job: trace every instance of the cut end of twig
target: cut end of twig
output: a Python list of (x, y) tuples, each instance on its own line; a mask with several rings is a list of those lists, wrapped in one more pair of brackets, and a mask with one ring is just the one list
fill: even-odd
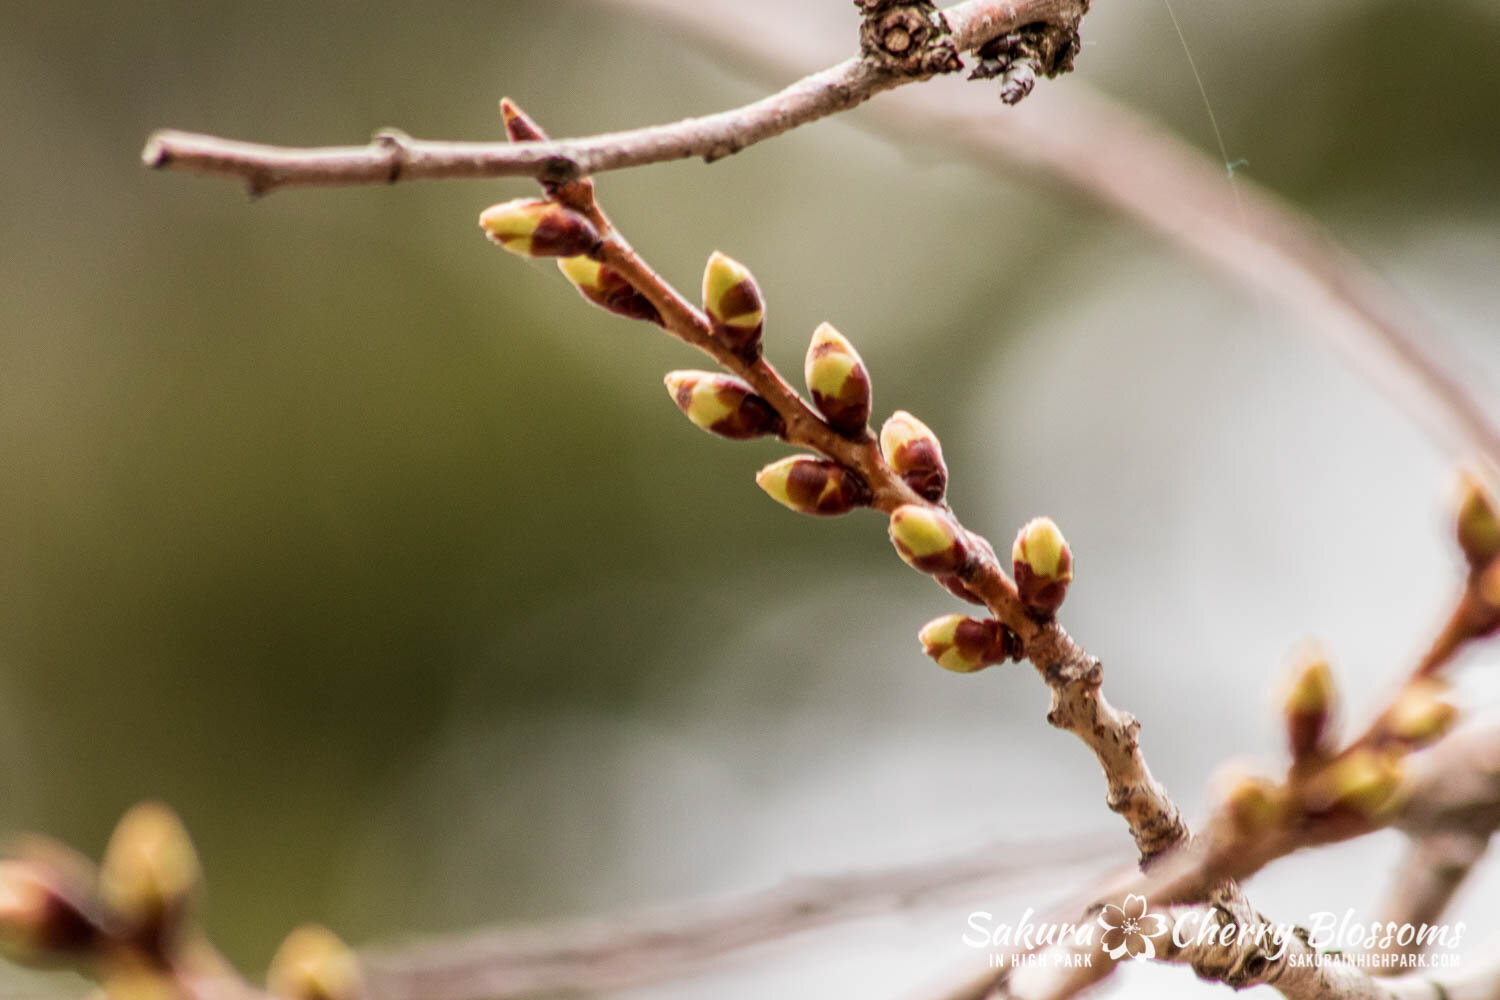
[(142, 150), (141, 157), (142, 164), (149, 169), (159, 169), (164, 167), (170, 162), (171, 153), (164, 139), (165, 133), (158, 131), (151, 134)]

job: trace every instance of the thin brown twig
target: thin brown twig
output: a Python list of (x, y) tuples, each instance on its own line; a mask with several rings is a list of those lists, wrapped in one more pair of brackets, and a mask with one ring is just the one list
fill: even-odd
[[(224, 175), (242, 179), (254, 196), (285, 187), (387, 184), (405, 180), (528, 176), (553, 183), (624, 168), (692, 157), (713, 161), (797, 127), (854, 107), (885, 90), (931, 77), (930, 69), (909, 70), (859, 55), (800, 79), (775, 94), (739, 108), (677, 122), (583, 138), (517, 143), (431, 141), (415, 139), (395, 130), (384, 130), (365, 146), (294, 148), (274, 146), (168, 129), (152, 134), (141, 156), (148, 167)], [(968, 0), (944, 11), (954, 48), (966, 52), (1020, 27), (1039, 23), (1075, 26), (1086, 5), (1082, 0)]]

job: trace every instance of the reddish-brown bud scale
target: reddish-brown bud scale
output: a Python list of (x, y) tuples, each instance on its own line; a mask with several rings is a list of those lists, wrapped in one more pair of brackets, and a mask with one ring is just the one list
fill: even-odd
[(599, 244), (602, 238), (591, 222), (582, 214), (557, 203), (539, 199), (518, 199), (489, 207), (480, 215), (480, 225), (490, 239), (508, 251), (527, 257), (571, 257), (591, 253)]
[(749, 384), (734, 376), (700, 371), (674, 371), (665, 376), (665, 383), (675, 403), (694, 424), (705, 430), (732, 439), (745, 439), (781, 434), (784, 429), (783, 419), (766, 400), (755, 394)]
[(1309, 646), (1296, 654), (1289, 672), (1284, 691), (1283, 710), (1287, 728), (1288, 744), (1294, 761), (1302, 761), (1331, 751), (1332, 735), (1330, 723), (1333, 717), (1337, 698), (1335, 682), (1326, 655), (1317, 646)]
[(955, 573), (962, 569), (970, 559), (970, 552), (963, 539), (961, 531), (948, 515), (938, 509), (918, 504), (907, 504), (898, 508), (890, 515), (889, 530), (891, 540), (901, 558), (914, 568), (933, 575)]
[(500, 104), (501, 111), (508, 138), (513, 142), (546, 141), (548, 136), (535, 121), (508, 98), (502, 98)]
[(95, 948), (105, 936), (98, 914), (100, 906), (80, 880), (39, 862), (26, 860), (2, 860), (0, 864), (0, 943), (22, 960), (41, 961), (85, 954)]

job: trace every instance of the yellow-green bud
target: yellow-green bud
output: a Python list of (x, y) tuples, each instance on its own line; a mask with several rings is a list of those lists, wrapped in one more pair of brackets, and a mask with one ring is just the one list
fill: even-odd
[(816, 515), (836, 515), (845, 513), (870, 501), (870, 494), (867, 486), (858, 474), (836, 463), (808, 455), (795, 455), (767, 465), (756, 476), (756, 483), (776, 501), (797, 512)]
[(779, 414), (743, 380), (731, 375), (699, 371), (674, 371), (667, 374), (664, 381), (671, 396), (683, 413), (696, 425), (705, 430), (733, 439), (746, 439), (783, 433), (784, 424)]
[(934, 502), (941, 500), (945, 493), (948, 475), (939, 440), (927, 425), (906, 411), (896, 411), (882, 426), (880, 434), (880, 448), (888, 464), (919, 496)]
[(365, 995), (365, 984), (359, 963), (353, 952), (332, 932), (320, 925), (306, 925), (295, 930), (285, 939), (272, 961), (267, 978), (268, 991), (282, 1000), (358, 1000)]
[(961, 614), (951, 614), (930, 621), (920, 631), (919, 638), (925, 653), (945, 669), (959, 673), (972, 673), (994, 664), (1021, 656), (1020, 639), (1010, 630), (996, 620), (977, 620)]
[(1027, 523), (1018, 533), (1013, 545), (1012, 555), (1015, 580), (1021, 601), (1035, 616), (1049, 617), (1054, 614), (1063, 602), (1073, 576), (1071, 551), (1058, 527), (1049, 517), (1038, 517)]
[(1240, 764), (1231, 763), (1218, 771), (1214, 776), (1213, 783), (1220, 813), (1240, 836), (1253, 836), (1278, 826), (1286, 815), (1287, 805), (1284, 789), (1262, 775), (1256, 774)]
[(190, 837), (175, 813), (161, 803), (145, 802), (130, 809), (118, 823), (108, 843), (100, 868), (100, 891), (103, 899), (129, 928), (132, 935), (149, 947), (166, 951), (176, 943), (190, 899), (202, 878), (197, 854)]
[(1447, 687), (1440, 681), (1427, 679), (1410, 682), (1396, 698), (1383, 721), (1383, 727), (1390, 736), (1413, 746), (1422, 746), (1437, 740), (1451, 728), (1458, 715), (1457, 708), (1442, 697)]
[(591, 222), (582, 214), (557, 203), (542, 199), (517, 199), (492, 206), (480, 214), (479, 224), (491, 240), (510, 252), (527, 257), (567, 257), (588, 254), (600, 244), (602, 238)]
[(715, 336), (734, 351), (744, 356), (753, 357), (759, 355), (765, 311), (763, 297), (751, 272), (744, 265), (716, 250), (708, 259), (703, 278), (703, 306), (712, 323)]
[(0, 859), (0, 949), (18, 961), (35, 964), (85, 953), (100, 941), (102, 933), (79, 886), (68, 886), (66, 878), (36, 862)]
[(1490, 564), (1500, 553), (1500, 519), (1484, 487), (1472, 474), (1465, 472), (1461, 477), (1459, 497), (1455, 517), (1455, 529), (1458, 542), (1470, 566), (1477, 571)]
[(937, 509), (917, 504), (908, 504), (897, 508), (891, 515), (889, 526), (890, 537), (898, 553), (904, 561), (920, 571), (934, 574), (956, 572), (965, 565), (969, 557), (969, 552), (957, 526), (948, 515)]
[(586, 300), (610, 312), (627, 318), (644, 320), (661, 325), (662, 319), (656, 307), (617, 271), (587, 256), (559, 257), (557, 261), (559, 269)]
[(1405, 774), (1402, 758), (1364, 747), (1359, 747), (1325, 765), (1322, 770), (1308, 778), (1302, 788), (1302, 802), (1309, 813), (1320, 814), (1341, 808), (1350, 810), (1367, 819), (1379, 818), (1399, 804), (1404, 790)]
[(869, 419), (871, 407), (871, 383), (865, 367), (857, 351), (832, 325), (825, 322), (816, 329), (805, 359), (805, 379), (815, 405), (833, 428), (845, 434), (853, 435), (863, 432)]
[(1294, 760), (1299, 760), (1328, 751), (1331, 735), (1329, 723), (1336, 707), (1337, 691), (1328, 659), (1320, 647), (1311, 645), (1295, 654), (1289, 670), (1284, 690), (1283, 707), (1287, 728), (1289, 746)]

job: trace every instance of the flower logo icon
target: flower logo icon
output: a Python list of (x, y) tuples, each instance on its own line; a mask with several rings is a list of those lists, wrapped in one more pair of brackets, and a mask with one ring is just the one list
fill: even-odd
[(1126, 896), (1122, 906), (1106, 905), (1098, 915), (1097, 922), (1105, 931), (1101, 943), (1108, 957), (1114, 961), (1126, 956), (1139, 960), (1155, 959), (1156, 951), (1152, 938), (1163, 933), (1168, 927), (1164, 915), (1147, 912), (1147, 901), (1143, 896), (1131, 894)]

